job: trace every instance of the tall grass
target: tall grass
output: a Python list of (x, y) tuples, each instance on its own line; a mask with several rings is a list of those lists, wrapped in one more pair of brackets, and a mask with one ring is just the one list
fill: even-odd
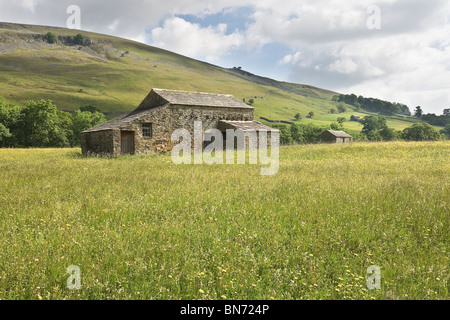
[[(421, 143), (357, 143), (350, 145), (311, 145), (280, 148), (280, 172), (274, 176), (261, 176), (259, 165), (173, 165), (169, 154), (111, 158), (83, 158), (78, 149), (0, 150), (0, 299), (448, 299), (449, 254), (449, 142)], [(70, 291), (66, 286), (66, 268), (75, 264), (81, 268), (82, 289)], [(381, 267), (381, 290), (367, 290), (367, 268), (372, 265)]]

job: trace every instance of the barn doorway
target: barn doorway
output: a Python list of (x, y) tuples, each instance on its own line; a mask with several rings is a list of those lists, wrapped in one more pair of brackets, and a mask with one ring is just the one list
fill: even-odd
[(127, 155), (134, 154), (134, 131), (121, 131), (121, 154), (123, 155)]

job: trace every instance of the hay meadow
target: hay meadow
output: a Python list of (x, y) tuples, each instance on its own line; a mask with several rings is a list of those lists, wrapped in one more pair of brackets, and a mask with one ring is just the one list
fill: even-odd
[[(79, 149), (0, 149), (0, 299), (359, 299), (449, 299), (449, 207), (450, 141), (431, 142), (354, 143), (350, 145), (308, 145), (288, 146), (280, 148), (280, 170), (275, 176), (261, 176), (259, 165), (174, 165), (169, 154), (106, 158), (81, 156)], [(367, 267), (377, 265), (381, 270), (381, 290), (367, 290)], [(67, 289), (67, 268), (73, 264), (81, 269), (81, 290)]]

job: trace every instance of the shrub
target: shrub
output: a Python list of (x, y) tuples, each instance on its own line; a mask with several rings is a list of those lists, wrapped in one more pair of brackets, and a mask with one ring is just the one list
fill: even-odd
[(296, 124), (292, 124), (290, 127), (292, 141), (296, 143), (300, 143), (304, 142), (303, 130), (303, 126)]
[(366, 134), (368, 140), (371, 141), (382, 141), (383, 139), (379, 131), (371, 131)]
[(97, 108), (93, 106), (83, 106), (78, 109), (82, 112), (90, 112), (92, 113), (99, 112), (101, 111)]
[(84, 38), (82, 34), (77, 34), (74, 38), (74, 43), (78, 45), (82, 45), (83, 44), (83, 40)]
[(440, 139), (440, 135), (439, 132), (435, 130), (432, 126), (426, 123), (417, 123), (403, 130), (402, 136), (404, 140), (411, 141), (436, 141)]
[(339, 123), (333, 122), (330, 125), (330, 129), (333, 130), (341, 131), (345, 129), (344, 128), (342, 124), (343, 123)]
[(449, 138), (450, 138), (450, 124), (448, 124), (444, 127), (445, 128), (441, 130), (441, 133), (445, 135)]
[(398, 136), (395, 130), (386, 126), (386, 127), (379, 131), (380, 136), (382, 137), (383, 141), (392, 141), (397, 139), (398, 137)]
[(0, 125), (0, 142), (1, 142), (6, 138), (7, 138), (11, 137), (11, 133), (10, 133), (8, 128), (6, 128), (1, 122)]
[(339, 103), (337, 107), (340, 114), (341, 113), (342, 113), (346, 111), (347, 109), (344, 105), (343, 103)]
[(280, 144), (283, 145), (290, 144), (293, 142), (290, 128), (287, 127), (289, 126), (279, 124), (275, 124), (271, 126), (273, 127), (271, 128), (278, 129), (280, 132)]
[(81, 107), (79, 111), (78, 109), (72, 117), (72, 121), (70, 142), (71, 146), (79, 146), (81, 143), (80, 138), (83, 131), (102, 123), (106, 121), (104, 114), (96, 111), (93, 112), (89, 111), (81, 111)]
[(57, 42), (57, 38), (52, 32), (48, 32), (45, 36), (46, 41), (51, 44), (55, 43)]

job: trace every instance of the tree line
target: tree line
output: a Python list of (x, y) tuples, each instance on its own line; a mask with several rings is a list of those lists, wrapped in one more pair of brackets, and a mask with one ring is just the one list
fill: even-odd
[(369, 111), (387, 115), (398, 114), (412, 115), (411, 114), (409, 107), (406, 105), (398, 103), (394, 103), (374, 98), (366, 98), (362, 96), (357, 96), (354, 94), (347, 95), (341, 94), (333, 97), (331, 101), (343, 102), (349, 105), (351, 105), (359, 109), (363, 109)]
[[(74, 45), (83, 45), (85, 40), (84, 36), (80, 33), (79, 32), (76, 36), (72, 36), (64, 37), (67, 44)], [(49, 32), (44, 35), (44, 40), (50, 44), (53, 44), (58, 42), (58, 37), (54, 34), (51, 32)]]
[[(412, 141), (435, 141), (450, 138), (450, 126), (439, 132), (428, 123), (416, 123), (409, 127), (402, 130), (396, 130), (387, 126), (387, 119), (383, 116), (366, 116), (361, 121), (363, 128), (359, 135), (354, 136), (354, 140), (359, 141), (393, 141), (397, 140)], [(291, 125), (276, 124), (271, 127), (280, 130), (280, 144), (286, 145), (296, 143), (300, 144), (307, 143), (317, 143), (319, 135), (326, 130), (330, 130), (345, 131), (344, 123), (347, 119), (343, 118), (338, 123), (334, 122), (329, 125), (316, 125), (312, 123), (303, 124), (295, 123)]]
[(303, 124), (299, 123), (293, 123), (292, 125), (276, 124), (271, 124), (271, 127), (280, 131), (280, 144), (285, 145), (296, 143), (299, 144), (307, 144), (316, 143), (320, 134), (326, 130), (344, 130), (343, 124), (339, 123), (332, 123), (329, 125), (316, 125), (312, 123)]
[(29, 101), (26, 107), (22, 108), (11, 104), (8, 104), (0, 97), (0, 147), (8, 147), (12, 148), (17, 147), (25, 148), (30, 147), (75, 147), (81, 144), (80, 138), (81, 132), (106, 121), (104, 114), (94, 107), (90, 106), (82, 107), (73, 113), (58, 110), (57, 106), (53, 104), (50, 100)]
[(428, 123), (432, 125), (441, 126), (443, 126), (447, 128), (450, 126), (450, 108), (444, 109), (442, 115), (437, 115), (433, 113), (423, 114), (423, 109), (419, 106), (417, 106), (415, 110), (415, 116), (423, 121)]
[(428, 123), (416, 123), (409, 127), (408, 127), (403, 130), (396, 130), (387, 126), (387, 119), (383, 116), (366, 116), (360, 121), (363, 126), (361, 133), (362, 137), (370, 141), (391, 141), (395, 140), (416, 141), (435, 141), (448, 138), (450, 137), (450, 132), (443, 130), (439, 132)]
[[(0, 97), (0, 147), (75, 147), (80, 145), (81, 132), (106, 121), (104, 114), (94, 107), (90, 106), (82, 107), (73, 113), (61, 111), (49, 100), (29, 101), (27, 105), (23, 108), (7, 103)], [(411, 141), (430, 141), (450, 138), (450, 123), (440, 133), (427, 123), (417, 123), (401, 131), (388, 128), (385, 116), (366, 116), (361, 121), (363, 128), (360, 135), (354, 136), (355, 140), (382, 141), (402, 140)], [(280, 144), (305, 143), (316, 143), (320, 134), (326, 130), (345, 130), (344, 126), (345, 118), (341, 118), (339, 122), (334, 122), (329, 125), (317, 125), (310, 123), (305, 124), (295, 123), (291, 125), (273, 124), (272, 127), (280, 130)], [(446, 117), (450, 117), (449, 112)]]

